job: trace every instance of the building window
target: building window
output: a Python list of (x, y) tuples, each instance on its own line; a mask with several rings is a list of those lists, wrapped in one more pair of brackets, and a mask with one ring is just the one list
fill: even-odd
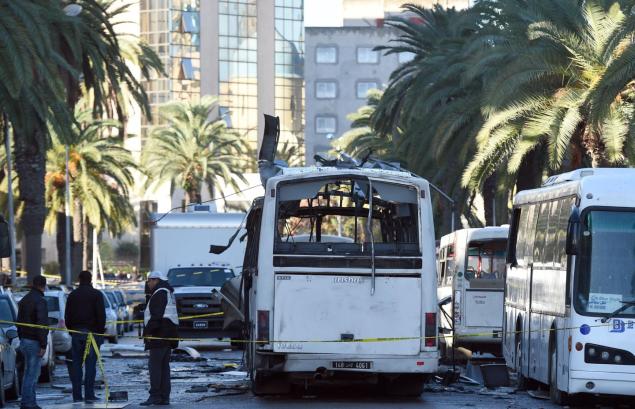
[(194, 70), (192, 62), (192, 59), (187, 58), (183, 58), (181, 61), (181, 71), (179, 77), (179, 79), (184, 80), (190, 80), (194, 79)]
[(366, 99), (369, 90), (378, 88), (378, 82), (374, 81), (359, 81), (356, 85), (356, 95), (358, 99)]
[(400, 52), (402, 53), (398, 53), (398, 62), (401, 64), (406, 63), (412, 61), (415, 57), (415, 53), (409, 52)]
[(333, 64), (337, 63), (337, 46), (317, 46), (316, 49), (316, 62), (319, 64)]
[(192, 11), (186, 11), (182, 12), (180, 28), (180, 33), (199, 33), (199, 13)]
[(316, 98), (321, 99), (331, 99), (337, 97), (337, 83), (333, 81), (316, 81)]
[(336, 121), (337, 123), (336, 117), (323, 115), (321, 116), (316, 116), (315, 127), (316, 133), (323, 134), (336, 133)]
[(379, 59), (379, 53), (373, 50), (373, 47), (357, 47), (357, 63), (362, 64), (374, 64), (378, 63)]

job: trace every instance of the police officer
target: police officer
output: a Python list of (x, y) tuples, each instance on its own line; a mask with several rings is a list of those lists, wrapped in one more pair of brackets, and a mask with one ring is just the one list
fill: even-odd
[(145, 349), (149, 351), (149, 365), (150, 383), (149, 398), (140, 406), (161, 405), (169, 405), (170, 393), (171, 388), (169, 363), (172, 349), (178, 347), (178, 318), (173, 288), (168, 283), (166, 273), (154, 271), (148, 275), (148, 288), (151, 293), (144, 314), (144, 331)]

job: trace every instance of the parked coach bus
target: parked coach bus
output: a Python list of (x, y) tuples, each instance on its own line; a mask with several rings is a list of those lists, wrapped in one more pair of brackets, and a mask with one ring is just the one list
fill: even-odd
[(573, 395), (580, 393), (630, 395), (635, 393), (635, 169), (581, 169), (569, 173), (550, 177), (541, 188), (520, 192), (515, 196), (507, 260), (504, 330), (504, 355), (508, 366), (516, 369), (521, 385), (529, 379), (549, 385), (551, 400), (563, 404)]
[(501, 226), (458, 230), (441, 238), (438, 256), (438, 295), (441, 311), (441, 327), (446, 346), (464, 347), (473, 351), (500, 353), (502, 334), (504, 278), (508, 230), (508, 226)]

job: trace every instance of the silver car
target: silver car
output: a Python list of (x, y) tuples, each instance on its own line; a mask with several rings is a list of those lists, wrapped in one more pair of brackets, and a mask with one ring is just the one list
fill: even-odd
[(47, 302), (48, 309), (49, 325), (52, 327), (60, 328), (59, 332), (52, 330), (53, 346), (55, 353), (64, 354), (71, 350), (72, 344), (71, 334), (66, 331), (65, 318), (65, 311), (67, 298), (67, 294), (63, 291), (59, 290), (54, 290), (52, 291), (46, 291), (44, 295)]
[(17, 329), (11, 322), (15, 322), (17, 318), (16, 311), (12, 305), (12, 300), (10, 296), (6, 294), (0, 294), (0, 320), (9, 322), (5, 322), (0, 323), (0, 361), (2, 368), (0, 372), (0, 385), (2, 385), (2, 391), (0, 391), (0, 406), (4, 406), (5, 399), (17, 399), (20, 394), (20, 373), (18, 369), (16, 348), (19, 344)]
[(105, 309), (106, 325), (106, 330), (107, 338), (109, 342), (114, 344), (118, 343), (119, 331), (118, 333), (117, 323), (118, 319), (116, 307), (112, 305), (109, 298), (104, 290), (100, 290), (102, 293), (104, 300)]

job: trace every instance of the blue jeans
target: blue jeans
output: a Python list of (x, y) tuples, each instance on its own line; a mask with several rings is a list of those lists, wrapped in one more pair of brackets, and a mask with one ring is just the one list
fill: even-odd
[[(89, 345), (90, 351), (84, 363), (83, 358), (87, 342), (87, 334), (83, 333), (82, 334), (72, 333), (72, 366), (71, 377), (74, 400), (82, 400), (82, 382), (84, 385), (84, 399), (95, 399), (95, 394), (94, 389), (96, 373), (96, 363), (97, 357), (93, 347)], [(100, 346), (104, 340), (101, 336), (94, 335), (97, 345)], [(82, 367), (85, 363), (85, 375)], [(81, 329), (78, 331), (87, 332), (89, 331)]]
[(22, 388), (21, 407), (36, 407), (36, 395), (35, 391), (41, 369), (41, 358), (39, 354), (41, 347), (38, 341), (30, 339), (20, 339), (20, 349), (24, 358), (24, 376), (22, 382)]

